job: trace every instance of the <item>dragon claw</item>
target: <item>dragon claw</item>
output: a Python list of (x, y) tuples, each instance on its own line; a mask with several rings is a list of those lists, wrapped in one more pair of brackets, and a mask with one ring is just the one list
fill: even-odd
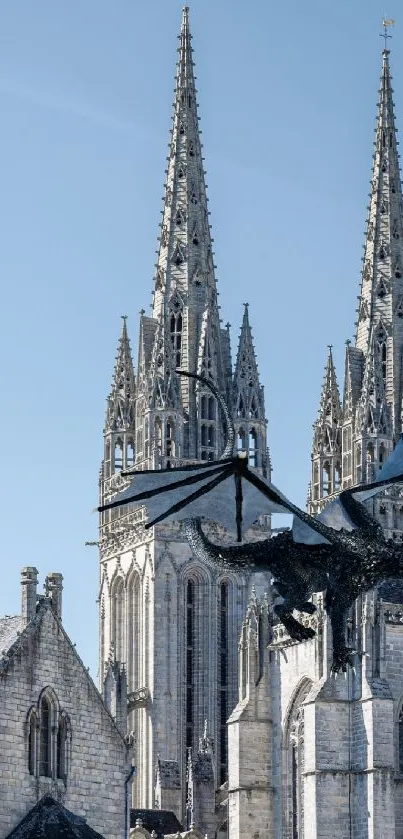
[(348, 667), (354, 668), (354, 657), (355, 651), (354, 649), (345, 647), (337, 650), (334, 650), (332, 667), (331, 669), (332, 673), (336, 674), (340, 671), (346, 673)]

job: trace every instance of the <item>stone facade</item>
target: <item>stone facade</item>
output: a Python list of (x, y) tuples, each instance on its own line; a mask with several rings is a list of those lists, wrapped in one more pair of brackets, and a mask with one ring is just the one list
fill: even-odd
[(46, 582), (47, 596), (37, 599), (36, 589), (38, 573), (35, 568), (25, 568), (22, 574), (22, 615), (0, 619), (0, 700), (2, 711), (0, 725), (0, 838), (5, 837), (40, 799), (47, 793), (77, 815), (85, 817), (90, 827), (109, 839), (120, 839), (124, 829), (124, 782), (128, 772), (131, 756), (125, 743), (87, 671), (64, 630), (61, 621), (61, 601), (62, 579), (60, 574), (48, 575)]
[[(104, 455), (100, 479), (100, 504), (107, 502), (129, 481), (124, 472), (201, 463), (220, 457), (226, 431), (218, 402), (208, 389), (175, 374), (178, 367), (210, 377), (231, 408), (237, 433), (237, 447), (248, 453), (250, 464), (260, 472), (270, 476), (263, 388), (260, 384), (247, 305), (244, 312), (235, 368), (231, 364), (229, 327), (222, 327), (218, 303), (202, 148), (200, 138), (188, 9), (183, 10), (173, 115), (151, 316), (140, 315), (138, 361), (135, 374), (126, 322), (124, 318), (104, 427)], [(127, 677), (128, 729), (135, 739), (137, 773), (133, 785), (133, 806), (152, 809), (156, 801), (168, 800), (182, 824), (186, 820), (189, 792), (188, 753), (192, 749), (192, 767), (200, 766), (199, 742), (207, 719), (209, 737), (214, 745), (210, 755), (212, 777), (197, 786), (204, 800), (194, 804), (203, 822), (196, 826), (211, 833), (214, 790), (227, 778), (227, 744), (226, 719), (237, 701), (238, 671), (237, 641), (252, 584), (251, 574), (229, 574), (209, 565), (199, 563), (193, 556), (178, 524), (159, 524), (145, 531), (146, 509), (134, 511), (129, 507), (100, 514), (100, 670), (102, 691), (112, 679), (110, 665), (123, 666)], [(177, 787), (161, 788), (162, 768), (169, 764), (178, 767)], [(270, 526), (269, 519), (249, 534), (252, 538), (264, 538)], [(208, 526), (213, 538), (230, 538), (213, 520)], [(262, 574), (253, 582), (263, 590), (267, 587), (267, 578)]]
[[(333, 839), (337, 836), (358, 839), (403, 839), (403, 587), (401, 581), (389, 580), (358, 599), (348, 618), (347, 644), (356, 651), (354, 667), (336, 677), (331, 674), (332, 650), (331, 630), (321, 594), (313, 597), (317, 610), (313, 617), (300, 616), (317, 631), (314, 639), (297, 645), (281, 625), (273, 622), (266, 604), (251, 602), (241, 636), (240, 659), (245, 682), (240, 685), (239, 702), (229, 720), (229, 839)], [(328, 356), (318, 418), (315, 422), (309, 512), (317, 514), (338, 491), (353, 484), (370, 482), (401, 434), (403, 333), (401, 304), (403, 291), (401, 267), (403, 227), (403, 207), (396, 141), (388, 51), (384, 49), (370, 202), (355, 347), (347, 345), (344, 396), (341, 403), (331, 347)], [(403, 501), (398, 485), (371, 502), (371, 513), (377, 517), (389, 539), (401, 540)], [(260, 628), (263, 620), (270, 640), (267, 647)], [(263, 662), (263, 672), (255, 662)]]
[(239, 702), (229, 719), (229, 839), (264, 839), (334, 839), (336, 835), (361, 838), (403, 839), (403, 613), (401, 584), (387, 582), (358, 602), (351, 620), (350, 641), (358, 651), (354, 669), (336, 677), (330, 673), (332, 657), (330, 626), (319, 601), (314, 623), (318, 635), (311, 641), (295, 645), (277, 625), (273, 628), (267, 603), (251, 600), (241, 635), (240, 650), (240, 672), (246, 672), (240, 683)]

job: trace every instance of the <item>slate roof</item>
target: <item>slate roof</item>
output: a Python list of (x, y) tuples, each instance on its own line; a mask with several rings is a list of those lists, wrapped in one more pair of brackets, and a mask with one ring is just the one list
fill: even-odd
[(84, 818), (75, 815), (64, 807), (49, 795), (45, 795), (28, 813), (15, 829), (5, 839), (103, 839), (102, 835), (97, 832), (87, 825)]
[(14, 644), (23, 628), (22, 618), (21, 615), (11, 616), (7, 616), (0, 618), (0, 653), (7, 653), (12, 645)]
[(178, 820), (173, 812), (165, 810), (132, 809), (130, 815), (130, 827), (135, 827), (137, 819), (141, 819), (143, 827), (151, 834), (153, 830), (156, 832), (158, 839), (163, 839), (164, 834), (176, 833), (183, 831), (183, 827)]

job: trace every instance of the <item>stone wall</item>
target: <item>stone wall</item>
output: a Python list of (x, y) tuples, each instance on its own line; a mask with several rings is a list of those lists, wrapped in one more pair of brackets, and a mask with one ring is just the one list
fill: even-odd
[[(0, 671), (0, 839), (8, 834), (45, 793), (49, 793), (75, 814), (85, 817), (91, 827), (109, 839), (121, 839), (124, 828), (124, 781), (128, 771), (128, 756), (125, 744), (84, 666), (50, 607), (41, 606), (40, 611), (17, 641), (17, 648)], [(32, 707), (37, 705), (44, 688), (51, 688), (58, 709), (68, 715), (71, 727), (67, 781), (61, 779), (30, 776), (28, 762), (28, 715)]]

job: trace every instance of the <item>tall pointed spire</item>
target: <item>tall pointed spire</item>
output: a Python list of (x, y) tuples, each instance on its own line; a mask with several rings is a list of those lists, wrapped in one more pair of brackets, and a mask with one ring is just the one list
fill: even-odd
[[(146, 461), (146, 452), (156, 448), (153, 441), (153, 428), (161, 410), (184, 410), (184, 439), (180, 447), (182, 457), (209, 459), (218, 456), (222, 445), (222, 419), (215, 399), (189, 378), (180, 381), (180, 400), (175, 388), (175, 369), (182, 368), (191, 372), (202, 372), (214, 379), (223, 395), (228, 392), (228, 335), (221, 329), (217, 296), (199, 127), (191, 36), (189, 28), (189, 9), (184, 7), (182, 19), (171, 136), (169, 151), (152, 309), (152, 319), (155, 325), (148, 391), (150, 395), (147, 408), (155, 414), (144, 424), (144, 412), (137, 409), (136, 425), (141, 446), (137, 447), (136, 458), (138, 463)], [(208, 416), (204, 416), (207, 398), (209, 403)], [(178, 415), (174, 423), (178, 428)], [(179, 453), (179, 441), (175, 449)]]
[(234, 396), (236, 416), (243, 419), (249, 418), (264, 419), (265, 417), (263, 389), (260, 384), (257, 364), (249, 318), (249, 307), (247, 302), (244, 306), (244, 310), (234, 374)]
[(203, 309), (207, 302), (211, 304), (215, 299), (216, 293), (210, 231), (208, 220), (207, 198), (199, 131), (193, 57), (189, 27), (189, 11), (186, 6), (183, 11), (173, 113), (173, 123), (169, 151), (160, 242), (156, 272), (153, 308), (153, 318), (163, 319), (170, 299), (176, 293), (181, 297), (189, 294), (197, 308)]
[[(339, 419), (337, 445), (339, 450), (341, 424), (341, 489), (371, 479), (400, 435), (403, 379), (403, 205), (388, 49), (382, 51), (382, 63), (369, 209), (365, 242), (355, 345), (347, 341), (343, 406), (343, 412)], [(328, 433), (328, 428), (323, 416), (324, 395), (315, 429), (314, 448), (312, 454), (312, 495), (310, 510), (315, 513), (325, 504), (330, 494), (337, 491), (340, 482), (328, 476), (331, 448), (321, 455)], [(332, 459), (340, 463), (340, 450)]]
[[(101, 470), (100, 489), (100, 498), (102, 504), (113, 489), (112, 485), (116, 475), (125, 469), (134, 465), (135, 455), (135, 423), (136, 391), (133, 365), (130, 344), (127, 329), (126, 316), (124, 316), (122, 330), (119, 341), (111, 390), (107, 400), (107, 406), (104, 431), (104, 457)], [(101, 527), (107, 518), (104, 514), (101, 518)]]
[(400, 432), (400, 416), (402, 392), (402, 343), (403, 291), (403, 225), (402, 192), (397, 144), (388, 50), (384, 48), (379, 97), (377, 124), (368, 220), (365, 245), (356, 337), (356, 347), (363, 352), (366, 361), (371, 354), (378, 356), (369, 363), (382, 368), (386, 399), (390, 406), (393, 434), (395, 438)]
[(249, 318), (249, 308), (246, 302), (244, 309), (233, 382), (234, 423), (238, 438), (238, 448), (248, 452), (249, 461), (251, 466), (260, 467), (266, 474), (270, 473), (270, 462), (266, 444), (266, 425), (264, 399), (264, 390), (260, 383), (257, 364)]
[(133, 430), (134, 426), (135, 406), (135, 381), (132, 357), (126, 322), (127, 318), (123, 315), (123, 325), (118, 347), (111, 391), (107, 401), (105, 431)]
[(315, 514), (320, 508), (317, 503), (321, 498), (329, 496), (341, 488), (341, 451), (342, 443), (341, 434), (342, 412), (339, 392), (331, 345), (329, 347), (318, 416), (314, 426), (314, 437), (312, 459), (312, 480), (311, 503), (312, 510)]

